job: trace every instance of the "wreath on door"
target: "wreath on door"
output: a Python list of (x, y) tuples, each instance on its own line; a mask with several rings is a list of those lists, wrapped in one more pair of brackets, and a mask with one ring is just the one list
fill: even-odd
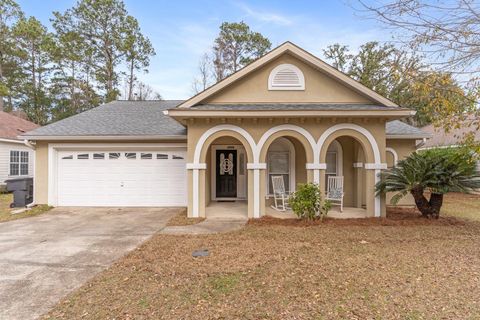
[(226, 173), (230, 174), (228, 175), (233, 175), (233, 170), (234, 166), (233, 159), (233, 154), (231, 153), (227, 156), (229, 157), (225, 157), (225, 154), (222, 153), (220, 156), (220, 161), (219, 165), (220, 169), (220, 175), (224, 175)]

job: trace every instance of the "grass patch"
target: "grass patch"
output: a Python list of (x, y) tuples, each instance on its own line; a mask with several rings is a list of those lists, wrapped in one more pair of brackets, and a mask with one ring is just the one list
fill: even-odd
[(455, 193), (451, 193), (446, 195), (445, 196), (443, 205), (441, 211), (441, 215), (457, 217), (458, 218), (480, 221), (480, 195), (475, 195)]
[(225, 274), (215, 275), (208, 280), (210, 286), (212, 290), (211, 290), (213, 294), (230, 294), (235, 288), (239, 282), (241, 278), (241, 273), (233, 273), (231, 274)]
[(139, 306), (142, 308), (148, 308), (150, 304), (149, 303), (147, 299), (148, 298), (143, 298), (139, 300)]
[(5, 194), (0, 194), (0, 222), (4, 222), (18, 219), (36, 216), (45, 212), (49, 211), (52, 207), (45, 205), (39, 205), (31, 208), (23, 212), (16, 214), (12, 214), (12, 211), (20, 209), (18, 208), (10, 208), (10, 205), (13, 201), (13, 195), (8, 193), (3, 193)]
[(201, 222), (205, 220), (205, 218), (189, 218), (187, 215), (187, 209), (183, 210), (178, 214), (173, 217), (168, 221), (167, 226), (184, 226), (196, 224)]

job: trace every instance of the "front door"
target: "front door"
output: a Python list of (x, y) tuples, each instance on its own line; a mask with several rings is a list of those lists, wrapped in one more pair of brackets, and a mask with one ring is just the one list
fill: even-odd
[(216, 150), (216, 198), (237, 198), (237, 150)]

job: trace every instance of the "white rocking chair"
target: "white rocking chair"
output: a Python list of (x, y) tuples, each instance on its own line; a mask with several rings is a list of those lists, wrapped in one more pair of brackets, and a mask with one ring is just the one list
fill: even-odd
[(291, 194), (285, 191), (284, 180), (282, 176), (272, 176), (272, 184), (274, 199), (274, 205), (270, 206), (274, 209), (278, 211), (282, 211), (283, 212), (290, 209), (289, 205), (288, 204), (288, 199), (290, 195)]
[(344, 177), (342, 176), (329, 176), (327, 182), (327, 190), (326, 197), (325, 199), (330, 201), (333, 205), (334, 204), (340, 205), (340, 212), (343, 212), (343, 208), (344, 186)]

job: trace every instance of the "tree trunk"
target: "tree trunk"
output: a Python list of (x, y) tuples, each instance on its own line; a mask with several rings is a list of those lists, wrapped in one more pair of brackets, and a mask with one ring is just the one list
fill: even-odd
[[(0, 51), (0, 81), (3, 81), (3, 70), (2, 66), (3, 62), (3, 56)], [(4, 102), (3, 97), (4, 96), (0, 95), (0, 111), (3, 111), (4, 107)]]
[(134, 59), (132, 58), (130, 66), (129, 86), (128, 91), (128, 100), (134, 100), (133, 97), (133, 90), (134, 72)]
[(433, 218), (438, 219), (439, 217), (441, 207), (443, 203), (443, 194), (437, 193), (431, 193), (429, 201), (424, 195), (424, 189), (419, 187), (411, 190), (411, 193), (414, 198), (416, 206), (421, 213), (423, 217), (429, 218)]
[(429, 201), (431, 208), (432, 214), (435, 219), (438, 219), (439, 217), (441, 207), (443, 203), (443, 194), (437, 193), (432, 193), (430, 197), (430, 201)]
[(425, 198), (424, 193), (424, 189), (419, 187), (411, 190), (411, 193), (415, 201), (415, 203), (418, 209), (424, 217), (429, 218), (432, 216), (431, 206), (430, 205), (429, 201)]

